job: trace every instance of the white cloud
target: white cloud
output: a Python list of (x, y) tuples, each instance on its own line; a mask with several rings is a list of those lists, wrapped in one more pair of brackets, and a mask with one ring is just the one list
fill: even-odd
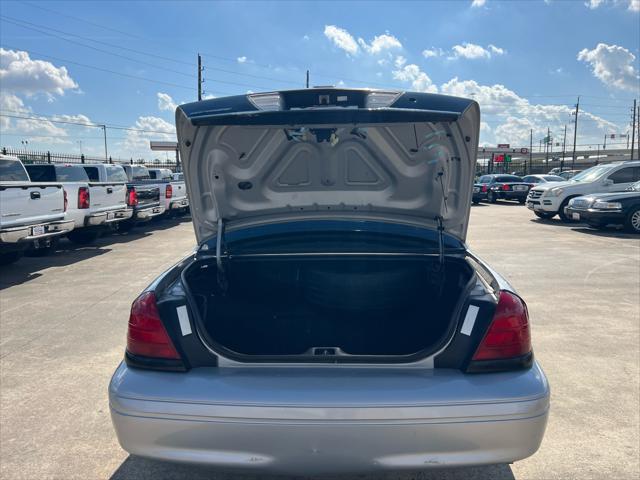
[(636, 12), (640, 12), (640, 0), (589, 0), (584, 2), (584, 4), (588, 9), (594, 10), (606, 4), (610, 4), (614, 6), (627, 6), (628, 11)]
[(425, 58), (438, 57), (444, 55), (444, 51), (440, 48), (432, 47), (433, 48), (422, 50), (422, 54)]
[(403, 48), (401, 42), (394, 36), (387, 32), (383, 34), (374, 37), (372, 41), (368, 43), (362, 38), (355, 39), (347, 30), (333, 25), (325, 25), (324, 34), (328, 39), (332, 41), (334, 45), (343, 50), (350, 55), (357, 55), (361, 50), (371, 55), (377, 55), (387, 51)]
[(405, 65), (407, 61), (405, 57), (400, 55), (401, 56), (397, 56), (394, 62), (394, 64), (396, 68), (400, 68), (404, 66)]
[(169, 94), (157, 92), (158, 109), (162, 111), (175, 111), (177, 107), (177, 104)]
[(487, 49), (479, 45), (471, 43), (465, 42), (461, 45), (456, 45), (452, 47), (452, 58), (481, 59), (490, 59), (493, 55), (504, 55), (505, 50), (494, 45), (490, 44)]
[(385, 50), (400, 49), (402, 48), (402, 44), (397, 38), (387, 33), (375, 37), (369, 45), (361, 38), (358, 39), (358, 43), (362, 48), (362, 49), (370, 54), (375, 55), (380, 53)]
[(625, 90), (636, 91), (640, 89), (640, 76), (635, 66), (635, 56), (630, 51), (623, 47), (615, 45), (608, 45), (600, 42), (594, 49), (590, 50), (585, 48), (578, 53), (577, 59), (589, 63), (592, 69), (593, 75), (606, 85), (612, 87)]
[[(571, 128), (573, 107), (565, 105), (533, 104), (528, 101), (503, 85), (498, 84), (490, 85), (482, 85), (472, 80), (460, 80), (456, 77), (440, 86), (440, 93), (450, 95), (472, 98), (480, 104), (484, 122), (497, 124), (492, 128), (480, 126), (484, 144), (509, 143), (516, 145), (529, 145), (529, 133), (532, 129), (535, 141), (545, 135), (548, 127), (558, 136), (566, 123)], [(584, 121), (580, 122), (578, 141), (599, 141), (604, 133), (618, 130), (618, 126), (600, 117), (582, 109), (581, 117)], [(573, 133), (569, 129), (568, 138)], [(486, 120), (488, 116), (492, 120)]]
[(3, 91), (29, 96), (44, 94), (52, 98), (53, 95), (64, 95), (66, 90), (78, 89), (78, 85), (69, 75), (67, 70), (64, 66), (58, 67), (49, 62), (38, 60), (32, 60), (27, 52), (0, 49), (0, 81)]
[(239, 56), (241, 57), (237, 57), (237, 62), (240, 63), (245, 63), (247, 61), (247, 57), (245, 56)]
[[(117, 144), (124, 157), (139, 158), (147, 158), (151, 155), (150, 144), (150, 140), (171, 141), (176, 141), (175, 126), (161, 118), (153, 116), (140, 116), (132, 127), (137, 131), (131, 130), (126, 132), (125, 139)], [(136, 130), (146, 130), (144, 132)]]
[(473, 8), (481, 7), (485, 5), (486, 4), (486, 0), (473, 0), (471, 6)]
[(326, 25), (324, 31), (325, 36), (334, 43), (334, 45), (351, 55), (358, 53), (359, 48), (357, 43), (351, 34), (346, 30), (334, 25)]
[(505, 52), (506, 51), (502, 48), (500, 48), (492, 44), (489, 44), (489, 50), (490, 50), (492, 54), (499, 55), (503, 55)]
[(393, 71), (392, 74), (394, 79), (406, 82), (410, 82), (413, 90), (422, 92), (437, 93), (437, 86), (433, 84), (432, 79), (415, 64), (410, 64), (408, 65), (404, 65), (403, 67)]
[(303, 37), (303, 40), (306, 41), (310, 40), (310, 36), (305, 34)]

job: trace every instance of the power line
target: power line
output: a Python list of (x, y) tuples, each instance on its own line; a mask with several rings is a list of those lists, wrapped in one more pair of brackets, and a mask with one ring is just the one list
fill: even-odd
[(22, 3), (41, 10), (56, 14), (57, 15), (101, 28), (110, 31), (128, 36), (133, 38), (142, 39), (140, 36), (124, 31), (105, 26), (97, 23), (92, 22), (88, 20), (66, 14), (47, 8), (41, 6), (30, 2), (23, 1)]

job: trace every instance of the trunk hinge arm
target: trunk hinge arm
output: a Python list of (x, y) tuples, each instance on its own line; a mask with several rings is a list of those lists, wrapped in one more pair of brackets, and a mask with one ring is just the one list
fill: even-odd
[(222, 260), (224, 245), (225, 226), (223, 218), (219, 218), (217, 223), (216, 246), (216, 255), (217, 277), (218, 284), (222, 291), (225, 293), (228, 285), (225, 269)]

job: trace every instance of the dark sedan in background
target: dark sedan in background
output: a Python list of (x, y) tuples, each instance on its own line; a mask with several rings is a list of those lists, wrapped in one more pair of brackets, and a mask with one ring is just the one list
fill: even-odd
[(578, 197), (571, 200), (565, 210), (567, 216), (576, 221), (582, 221), (595, 228), (603, 228), (609, 225), (623, 225), (629, 232), (640, 233), (640, 182), (636, 182), (622, 192), (604, 193)]
[(531, 184), (524, 182), (522, 178), (514, 175), (502, 174), (491, 174), (481, 176), (476, 184), (474, 184), (473, 190), (472, 203), (477, 204), (481, 201), (486, 201), (490, 203), (494, 203), (498, 200), (516, 200), (524, 205)]

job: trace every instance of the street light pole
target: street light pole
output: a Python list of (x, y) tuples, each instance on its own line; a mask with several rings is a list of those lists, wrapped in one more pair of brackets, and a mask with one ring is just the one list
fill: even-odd
[(563, 170), (565, 158), (566, 148), (566, 141), (567, 125), (565, 124), (564, 128), (563, 145), (562, 154), (562, 158), (560, 168), (561, 173)]
[(575, 115), (574, 124), (574, 138), (573, 143), (572, 166), (572, 170), (575, 169), (576, 151), (577, 129), (579, 110), (579, 106), (580, 96), (578, 96), (574, 114)]

